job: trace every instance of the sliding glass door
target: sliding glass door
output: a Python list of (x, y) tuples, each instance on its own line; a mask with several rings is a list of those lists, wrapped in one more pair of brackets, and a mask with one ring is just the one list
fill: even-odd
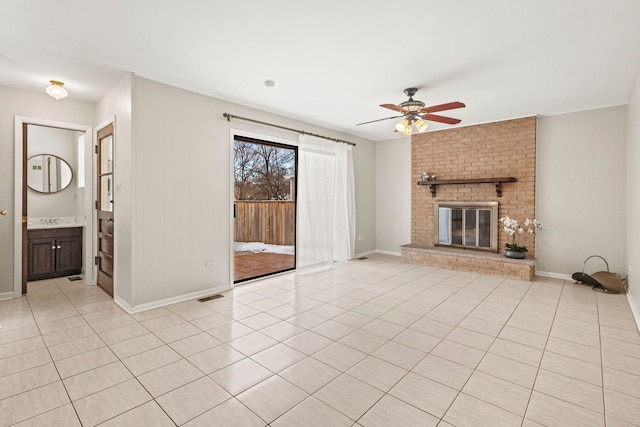
[(296, 189), (297, 147), (284, 145), (235, 135), (234, 143), (234, 284), (295, 268), (296, 214)]

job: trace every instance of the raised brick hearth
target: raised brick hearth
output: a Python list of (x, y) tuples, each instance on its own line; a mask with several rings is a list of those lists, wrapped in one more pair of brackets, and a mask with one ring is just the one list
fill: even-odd
[(401, 258), (402, 262), (425, 265), (463, 271), (475, 272), (485, 274), (529, 281), (533, 280), (535, 275), (535, 259), (529, 258), (523, 260), (507, 258), (502, 254), (482, 251), (408, 244), (401, 246)]

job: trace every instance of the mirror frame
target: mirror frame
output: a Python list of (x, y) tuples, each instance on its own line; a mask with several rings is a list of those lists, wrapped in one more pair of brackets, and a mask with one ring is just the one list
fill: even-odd
[[(27, 169), (28, 169), (29, 161), (30, 160), (36, 157), (43, 156), (49, 156), (54, 157), (61, 160), (69, 168), (70, 174), (70, 180), (66, 185), (59, 189), (55, 191), (43, 191), (33, 188), (30, 184), (27, 179), (27, 187), (31, 190), (38, 193), (43, 194), (55, 194), (63, 191), (69, 187), (73, 181), (74, 177), (74, 173), (73, 169), (69, 163), (64, 159), (54, 154), (43, 153), (39, 154), (35, 154), (27, 158)], [(27, 171), (27, 177), (28, 179), (28, 170)]]

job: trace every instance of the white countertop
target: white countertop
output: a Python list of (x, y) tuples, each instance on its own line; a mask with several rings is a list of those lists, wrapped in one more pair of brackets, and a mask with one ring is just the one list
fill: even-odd
[[(76, 218), (72, 217), (57, 217), (53, 218), (29, 218), (27, 225), (27, 230), (38, 229), (50, 229), (65, 228), (84, 227), (84, 224), (76, 221)], [(48, 220), (46, 225), (43, 220)]]
[(46, 229), (65, 228), (84, 227), (84, 224), (76, 223), (69, 223), (47, 224), (29, 224), (28, 222), (27, 228), (28, 230), (37, 229)]

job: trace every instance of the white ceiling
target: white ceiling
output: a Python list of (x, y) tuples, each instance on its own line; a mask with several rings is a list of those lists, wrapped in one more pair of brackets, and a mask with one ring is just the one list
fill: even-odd
[[(421, 0), (410, 2), (383, 0), (224, 0), (56, 0), (1, 0), (0, 5), (0, 84), (43, 91), (51, 78), (64, 81), (71, 98), (95, 102), (128, 72), (186, 89), (375, 140), (393, 139), (395, 119), (358, 127), (354, 124), (396, 115), (378, 105), (406, 101), (403, 89), (412, 85), (421, 88), (415, 98), (431, 105), (458, 100), (468, 105), (463, 109), (440, 113), (462, 119), (461, 126), (531, 115), (548, 115), (626, 103), (640, 67), (640, 0)], [(264, 86), (267, 79), (277, 82), (273, 89)], [(430, 130), (449, 126), (432, 123)]]

